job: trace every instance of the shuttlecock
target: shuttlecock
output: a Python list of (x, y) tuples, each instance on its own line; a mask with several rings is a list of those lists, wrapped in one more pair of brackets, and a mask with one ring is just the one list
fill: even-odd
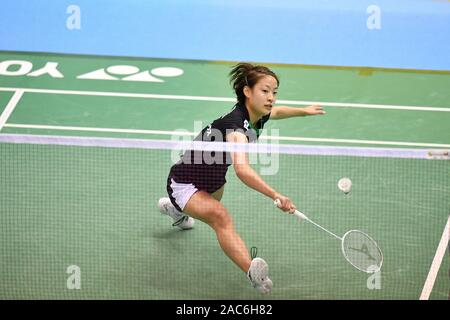
[(350, 192), (352, 184), (351, 180), (348, 178), (341, 178), (338, 182), (338, 188), (346, 194)]

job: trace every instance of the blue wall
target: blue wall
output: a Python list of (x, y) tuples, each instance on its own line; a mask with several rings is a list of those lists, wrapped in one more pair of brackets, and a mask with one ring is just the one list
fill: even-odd
[[(328, 65), (385, 67), (421, 69), (450, 70), (450, 2), (443, 0), (226, 0), (165, 0), (3, 0), (0, 4), (0, 50), (49, 52), (102, 55), (236, 61), (240, 60), (264, 62)], [(69, 5), (77, 5), (80, 9), (80, 29), (68, 29), (67, 20), (73, 18), (73, 12), (67, 12)], [(379, 19), (374, 21), (374, 12), (369, 10), (373, 4), (380, 10)], [(367, 27), (367, 20), (379, 22), (380, 28), (371, 29)]]

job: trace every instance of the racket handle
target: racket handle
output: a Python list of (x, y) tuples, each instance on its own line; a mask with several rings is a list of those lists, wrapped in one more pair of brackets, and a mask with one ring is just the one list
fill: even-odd
[[(308, 220), (307, 216), (303, 214), (303, 213), (297, 210), (294, 213), (294, 215), (298, 217), (300, 219), (304, 219)], [(274, 202), (274, 204), (278, 207), (280, 207), (281, 203), (279, 199), (276, 199)]]
[(301, 212), (297, 210), (294, 213), (294, 215), (298, 217), (300, 219), (310, 220), (308, 218), (308, 217)]

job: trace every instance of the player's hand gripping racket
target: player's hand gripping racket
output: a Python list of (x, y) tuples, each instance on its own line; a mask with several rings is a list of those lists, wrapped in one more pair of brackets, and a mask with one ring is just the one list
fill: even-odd
[[(341, 237), (340, 237), (323, 227), (313, 221), (300, 211), (296, 210), (293, 214), (301, 220), (305, 220), (307, 221), (341, 241), (341, 246), (342, 252), (346, 260), (353, 266), (359, 270), (368, 273), (374, 273), (380, 271), (383, 261), (383, 254), (377, 243), (369, 236), (364, 232), (357, 230), (352, 230), (348, 231)], [(278, 208), (281, 204), (279, 199), (275, 199), (274, 203)]]

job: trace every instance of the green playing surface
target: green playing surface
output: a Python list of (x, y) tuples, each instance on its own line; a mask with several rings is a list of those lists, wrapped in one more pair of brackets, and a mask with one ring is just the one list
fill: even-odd
[[(256, 246), (260, 255), (269, 263), (274, 288), (269, 296), (262, 296), (252, 289), (245, 276), (222, 252), (211, 229), (199, 221), (191, 231), (181, 231), (171, 227), (170, 219), (160, 214), (156, 206), (158, 199), (166, 195), (165, 184), (171, 162), (170, 151), (0, 143), (0, 240), (0, 299), (367, 299), (419, 299), (448, 218), (450, 209), (449, 161), (401, 159), (280, 155), (278, 174), (263, 177), (269, 184), (292, 198), (301, 209), (317, 222), (340, 235), (351, 229), (361, 229), (375, 238), (383, 250), (385, 263), (380, 274), (380, 289), (367, 289), (368, 275), (352, 268), (341, 255), (339, 242), (305, 222), (299, 222), (274, 208), (270, 200), (243, 185), (230, 168), (222, 201), (232, 216), (238, 232), (249, 247)], [(234, 97), (227, 78), (232, 63), (33, 54), (0, 52), (0, 61), (22, 60), (33, 62), (33, 71), (55, 61), (63, 77), (15, 75), (0, 75), (0, 115), (6, 115), (8, 105), (13, 111), (0, 126), (0, 134), (18, 134), (158, 139), (171, 139), (175, 131), (181, 129), (193, 134), (232, 107)], [(303, 102), (323, 102), (327, 116), (268, 121), (267, 131), (278, 129), (282, 144), (450, 149), (450, 73), (440, 72), (274, 65), (272, 69), (280, 76), (279, 104), (301, 106)], [(162, 67), (182, 68), (184, 74), (174, 77), (155, 75), (161, 82), (120, 80), (126, 75), (109, 74), (119, 80), (78, 79), (79, 75), (118, 65), (136, 66), (142, 71)], [(429, 299), (447, 299), (450, 292), (449, 278), (450, 256), (447, 249)], [(72, 265), (80, 266), (81, 290), (68, 290), (66, 269)], [(352, 177), (353, 191), (346, 196), (337, 189), (337, 181), (343, 176)], [(13, 96), (23, 90), (23, 94), (15, 103)], [(8, 71), (17, 71), (18, 67), (11, 66)]]

